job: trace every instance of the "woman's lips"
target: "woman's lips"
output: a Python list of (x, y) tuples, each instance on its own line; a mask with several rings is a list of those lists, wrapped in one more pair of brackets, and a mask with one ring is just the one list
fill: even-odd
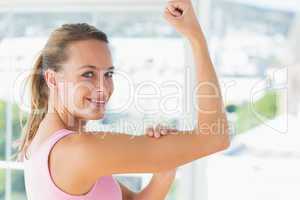
[(104, 106), (106, 103), (106, 101), (97, 99), (86, 98), (93, 106), (98, 107)]

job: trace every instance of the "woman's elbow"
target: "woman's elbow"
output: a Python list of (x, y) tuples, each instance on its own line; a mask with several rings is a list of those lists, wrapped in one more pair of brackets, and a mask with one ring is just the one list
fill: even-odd
[(224, 131), (223, 132), (221, 136), (220, 135), (219, 141), (217, 147), (217, 151), (222, 151), (228, 149), (230, 147), (230, 143), (229, 130), (227, 129)]
[(230, 140), (229, 136), (226, 136), (226, 139), (224, 139), (220, 147), (221, 149), (221, 151), (228, 149), (230, 146)]

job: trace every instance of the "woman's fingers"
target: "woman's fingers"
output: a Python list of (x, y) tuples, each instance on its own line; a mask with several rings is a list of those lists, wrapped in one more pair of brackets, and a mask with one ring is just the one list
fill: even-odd
[(179, 129), (171, 128), (169, 130), (168, 128), (168, 133), (171, 133), (179, 131), (177, 130)]
[(168, 132), (169, 131), (165, 128), (162, 128), (164, 129), (160, 129), (162, 130), (160, 131), (162, 135), (166, 135)]
[(155, 131), (154, 134), (156, 138), (160, 137), (161, 133), (162, 126), (159, 124), (155, 127)]
[(184, 14), (187, 9), (188, 9), (188, 5), (186, 1), (185, 3), (185, 0), (171, 0), (173, 1), (168, 1), (167, 6), (167, 8), (173, 16), (178, 17), (179, 17)]
[(154, 128), (150, 127), (146, 129), (146, 134), (152, 137), (154, 134), (153, 129)]
[(161, 126), (163, 125), (159, 124), (158, 125), (154, 127), (150, 127), (146, 129), (146, 134), (151, 137), (159, 138), (160, 136), (169, 134), (173, 133), (177, 131), (177, 129), (171, 128), (165, 127), (167, 126)]
[(164, 17), (169, 24), (175, 28), (177, 32), (188, 38), (193, 37), (199, 33), (201, 35), (202, 31), (199, 23), (197, 17), (195, 10), (193, 8), (192, 0), (170, 0), (172, 1), (168, 1), (166, 6), (164, 10)]
[(178, 17), (182, 15), (182, 10), (178, 9), (180, 8), (175, 7), (175, 5), (168, 5), (167, 8), (170, 13), (175, 17)]

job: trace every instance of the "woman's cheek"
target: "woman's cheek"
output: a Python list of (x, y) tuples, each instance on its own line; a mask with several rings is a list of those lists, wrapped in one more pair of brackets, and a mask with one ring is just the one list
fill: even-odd
[(79, 111), (86, 108), (87, 106), (86, 96), (87, 98), (88, 96), (88, 92), (86, 91), (82, 88), (77, 88), (73, 90), (71, 97), (73, 97), (72, 100), (72, 104), (74, 108), (78, 111)]
[(114, 89), (114, 84), (112, 80), (111, 81), (109, 85), (109, 92), (108, 101), (113, 93)]

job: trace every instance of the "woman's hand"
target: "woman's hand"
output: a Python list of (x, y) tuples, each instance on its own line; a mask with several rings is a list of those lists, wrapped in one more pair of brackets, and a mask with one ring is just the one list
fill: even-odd
[(155, 127), (148, 127), (146, 130), (146, 135), (149, 135), (147, 136), (158, 138), (165, 135), (169, 134), (176, 133), (177, 129), (173, 128), (169, 128), (160, 124), (159, 124)]
[(201, 28), (195, 13), (191, 0), (169, 0), (166, 7), (164, 11), (164, 16), (168, 23), (174, 27), (179, 33), (188, 38), (189, 38), (193, 37), (202, 32)]

